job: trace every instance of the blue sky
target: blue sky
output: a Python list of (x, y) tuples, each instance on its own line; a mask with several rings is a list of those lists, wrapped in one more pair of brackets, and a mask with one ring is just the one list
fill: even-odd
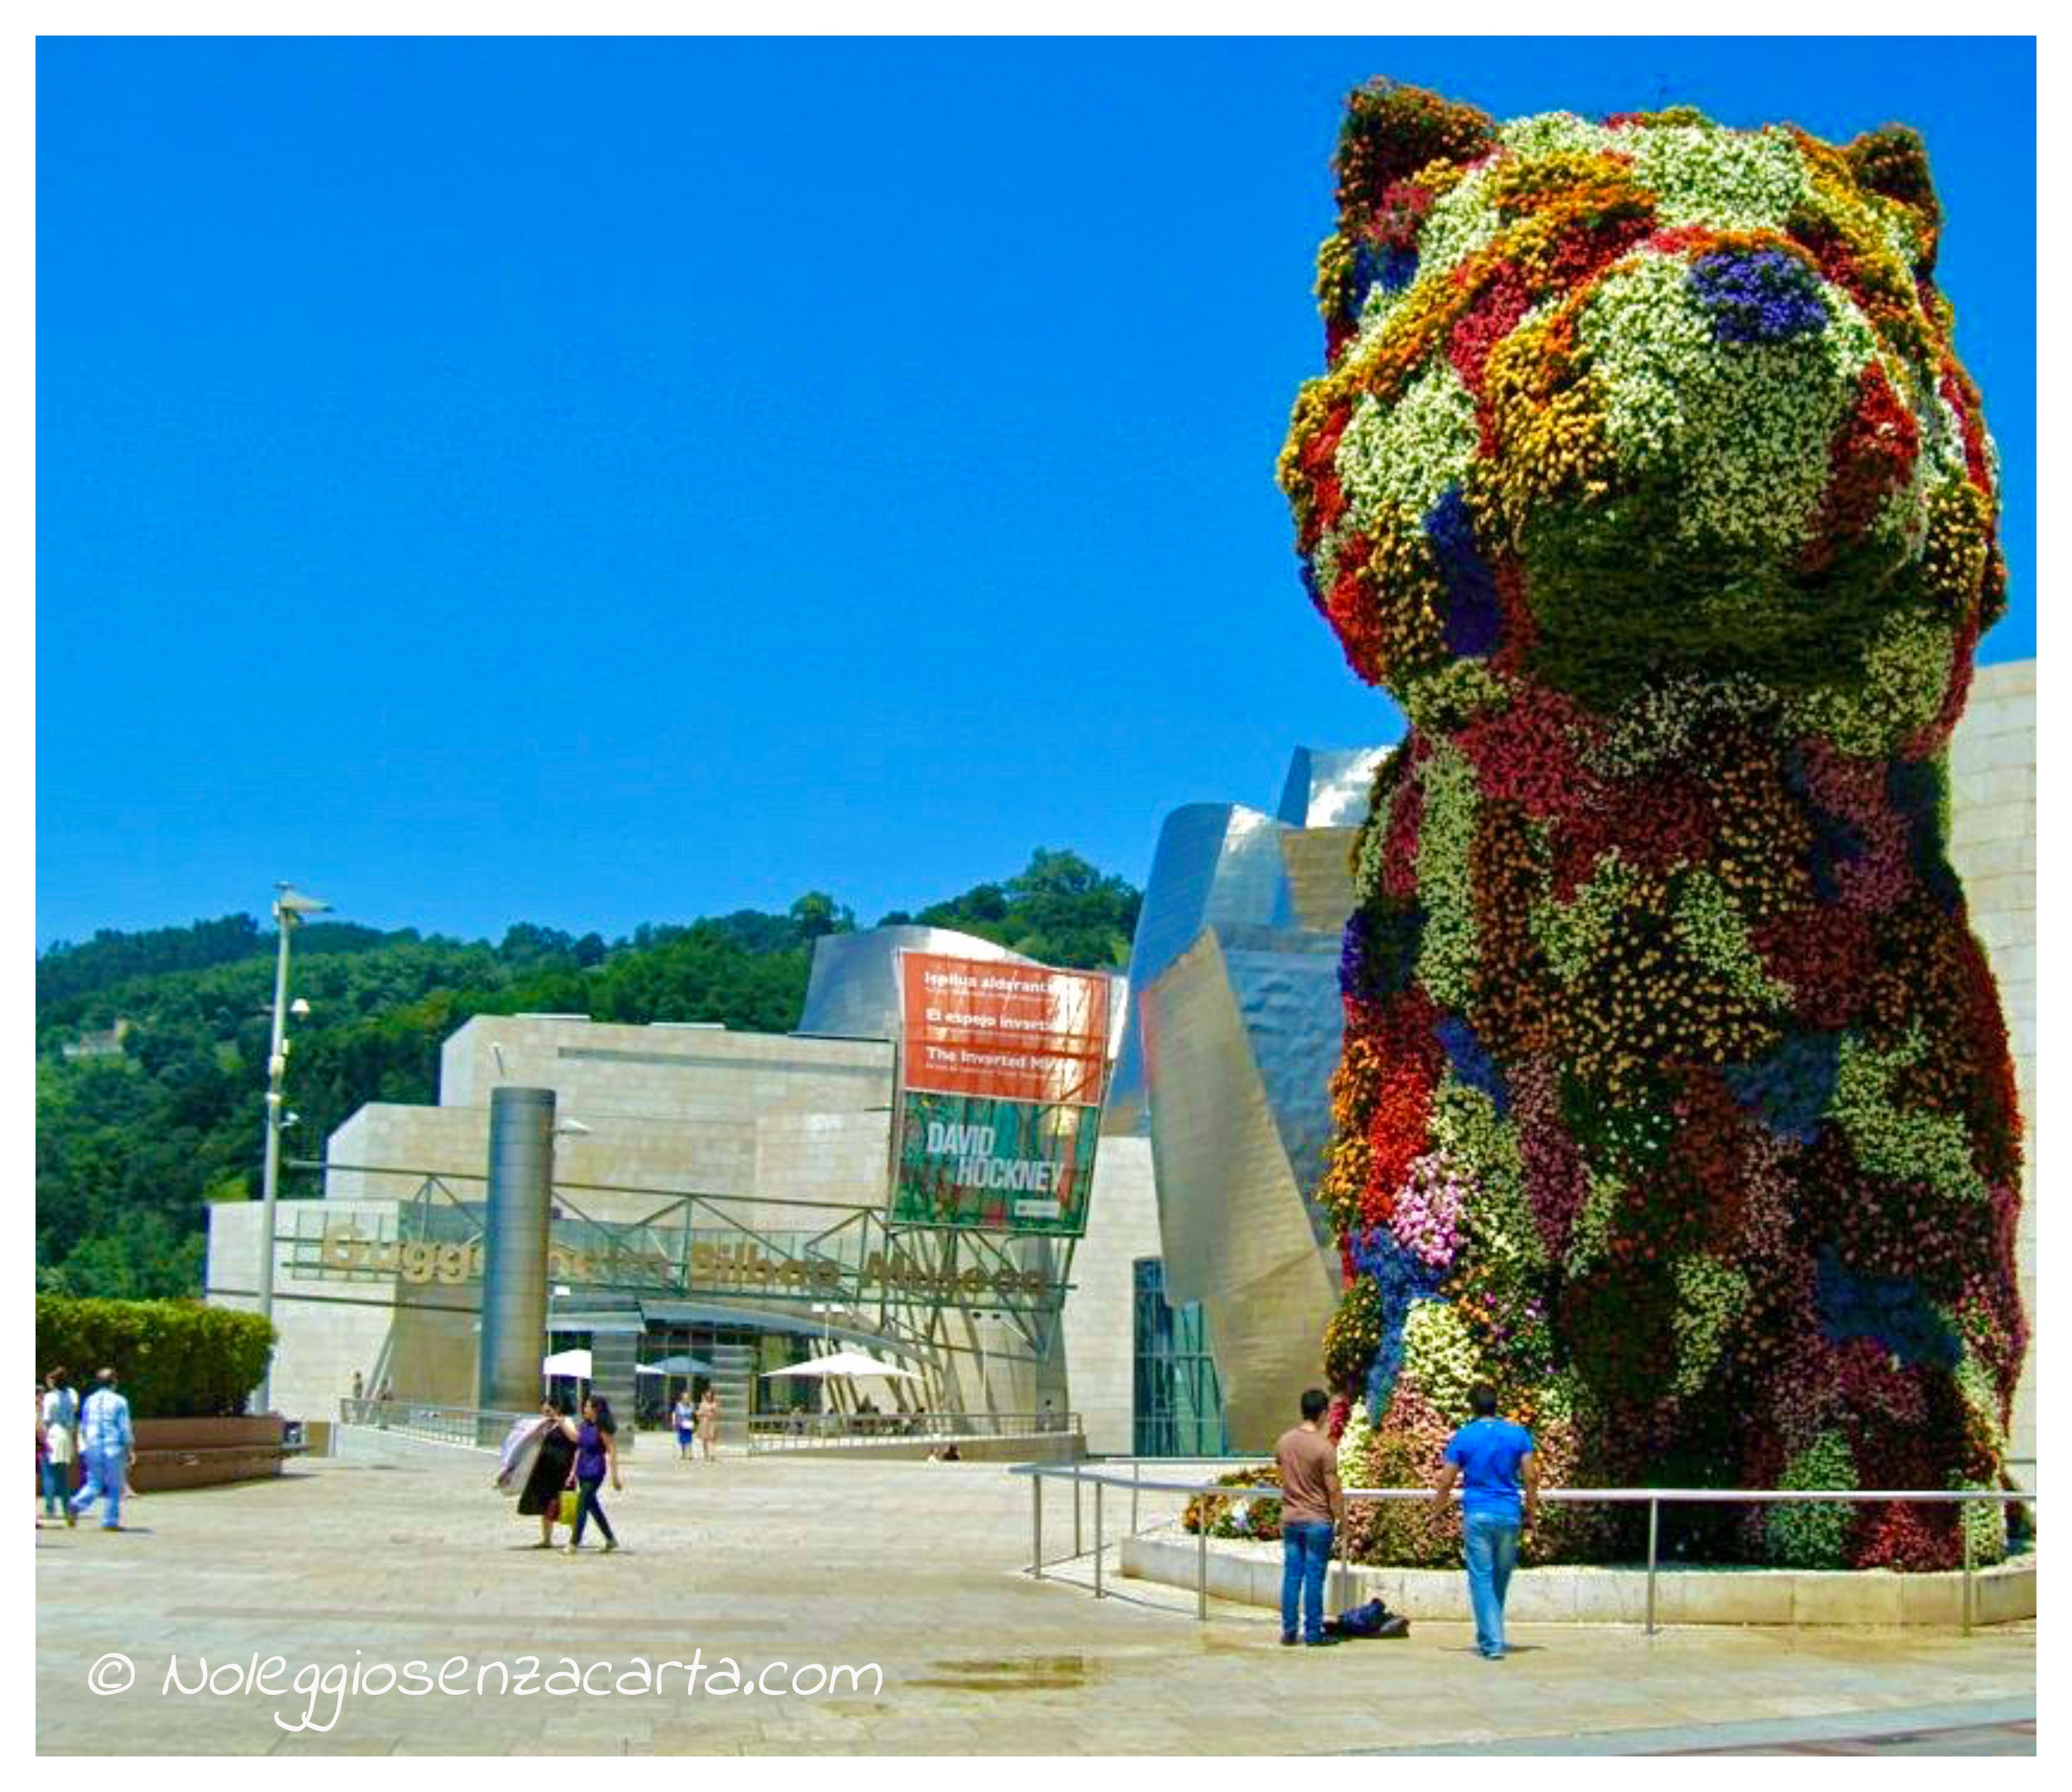
[(1291, 749), (1395, 738), (1396, 712), (1352, 676), (1302, 595), (1272, 467), (1297, 384), (1320, 365), (1312, 257), (1332, 220), (1329, 160), (1344, 91), (1382, 72), (1508, 114), (1563, 107), (1589, 115), (1683, 101), (1741, 125), (1788, 117), (1831, 139), (1898, 118), (1925, 133), (1948, 219), (1939, 274), (2004, 456), (2012, 606), (1983, 658), (2035, 652), (2036, 76), (2031, 43), (1414, 39), (1006, 43), (43, 40), (38, 56), (38, 943), (263, 906), (274, 878), (291, 878), (366, 923), (494, 937), (518, 919), (604, 934), (830, 890), (867, 922), (1017, 871), (1034, 845), (1068, 846), (1141, 882), (1165, 812), (1192, 799), (1274, 802)]

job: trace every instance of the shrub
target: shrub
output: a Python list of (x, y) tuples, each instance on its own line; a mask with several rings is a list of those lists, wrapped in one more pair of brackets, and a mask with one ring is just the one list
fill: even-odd
[(272, 1323), (258, 1316), (186, 1301), (126, 1301), (39, 1296), (36, 1303), (36, 1362), (39, 1373), (64, 1364), (75, 1386), (85, 1392), (100, 1367), (113, 1367), (136, 1419), (228, 1416), (244, 1413), (248, 1395), (265, 1374), (276, 1336)]

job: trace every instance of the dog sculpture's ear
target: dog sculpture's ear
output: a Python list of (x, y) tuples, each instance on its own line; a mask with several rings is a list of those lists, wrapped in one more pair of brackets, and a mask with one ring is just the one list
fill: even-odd
[(1397, 83), (1377, 79), (1350, 94), (1337, 152), (1338, 226), (1320, 249), (1317, 292), (1326, 327), (1327, 357), (1334, 361), (1357, 329), (1363, 307), (1374, 287), (1400, 291), (1414, 273), (1420, 224), (1439, 193), (1454, 184), (1466, 167), (1497, 147), (1497, 128), (1492, 118), (1476, 108)]
[(1461, 164), (1473, 161), (1496, 146), (1494, 121), (1479, 109), (1416, 88), (1378, 78), (1350, 94), (1336, 156), (1340, 229), (1349, 236), (1361, 236), (1388, 203), (1388, 190), (1435, 163)]
[(1898, 203), (1910, 214), (1914, 233), (1922, 248), (1913, 271), (1924, 277), (1933, 272), (1942, 215), (1931, 182), (1926, 146), (1918, 134), (1907, 126), (1894, 125), (1864, 134), (1848, 144), (1844, 154), (1858, 185), (1865, 191)]

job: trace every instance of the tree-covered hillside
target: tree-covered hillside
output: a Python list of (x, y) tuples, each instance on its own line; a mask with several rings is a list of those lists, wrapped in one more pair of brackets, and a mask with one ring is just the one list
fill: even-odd
[[(147, 1297), (196, 1293), (201, 1287), (207, 1202), (258, 1195), (276, 936), (246, 914), (50, 947), (37, 961), (37, 1277), (39, 1289), (74, 1294)], [(296, 930), (292, 992), (311, 1005), (294, 1030), (287, 1104), (300, 1118), (286, 1142), (288, 1156), (319, 1156), (327, 1134), (366, 1101), (433, 1102), (441, 1044), (474, 1014), (565, 1011), (610, 1021), (708, 1021), (746, 1030), (786, 1032), (798, 1024), (815, 938), (856, 926), (852, 913), (823, 892), (808, 892), (783, 916), (749, 910), (680, 925), (645, 925), (615, 943), (521, 923), (495, 946), (323, 921)], [(1140, 895), (1071, 853), (1038, 849), (1024, 873), (922, 910), (883, 918), (960, 928), (1060, 966), (1119, 968), (1126, 964)]]

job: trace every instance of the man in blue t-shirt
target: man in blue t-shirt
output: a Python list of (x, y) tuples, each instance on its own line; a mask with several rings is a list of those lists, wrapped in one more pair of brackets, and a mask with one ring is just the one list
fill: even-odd
[(1488, 1383), (1478, 1382), (1469, 1391), (1474, 1418), (1449, 1440), (1435, 1488), (1436, 1500), (1443, 1508), (1457, 1478), (1462, 1482), (1464, 1554), (1478, 1651), (1487, 1659), (1502, 1659), (1505, 1652), (1503, 1616), (1509, 1579), (1516, 1563), (1522, 1529), (1536, 1523), (1540, 1479), (1532, 1436), (1523, 1427), (1498, 1417), (1496, 1392)]

